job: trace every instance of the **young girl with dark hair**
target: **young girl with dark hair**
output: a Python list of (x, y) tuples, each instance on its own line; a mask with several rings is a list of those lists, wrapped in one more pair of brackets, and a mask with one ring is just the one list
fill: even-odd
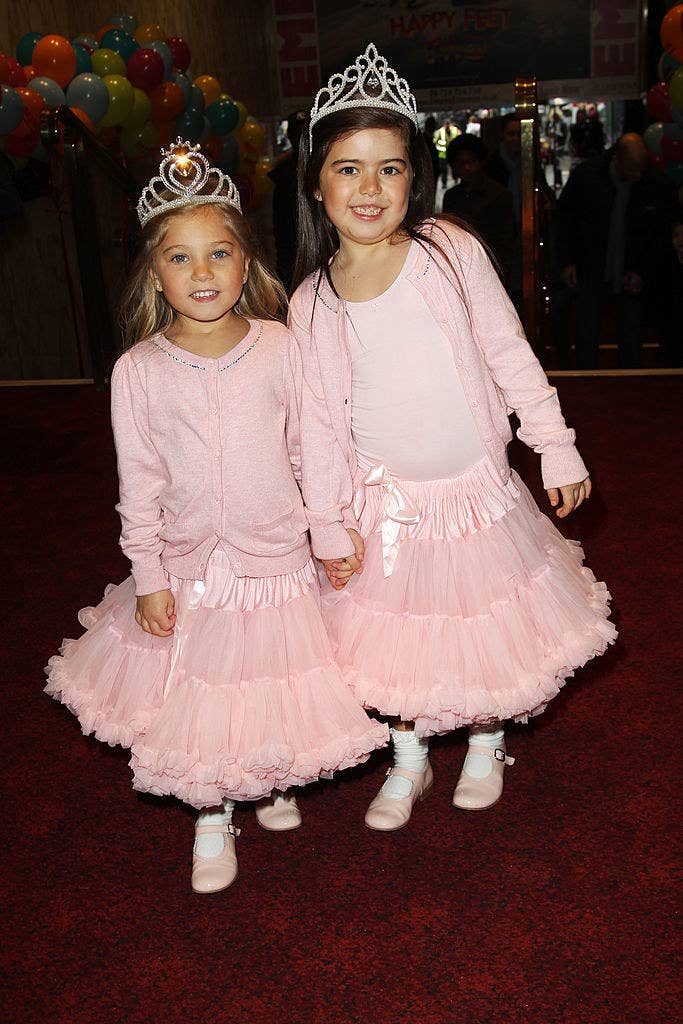
[(77, 714), (83, 730), (108, 743), (131, 747), (134, 787), (142, 792), (173, 795), (198, 808), (191, 887), (205, 894), (227, 888), (238, 874), (232, 814), (236, 800), (257, 801), (257, 820), (266, 830), (285, 831), (302, 823), (296, 801), (285, 791), (364, 760), (387, 740), (386, 727), (370, 721), (349, 692), (334, 663), (320, 613), (318, 587), (307, 538), (308, 522), (298, 486), (301, 368), (295, 340), (279, 319), (287, 305), (284, 290), (263, 266), (234, 184), (194, 148), (177, 140), (143, 194), (137, 209), (143, 226), (140, 250), (124, 300), (122, 318), (129, 347), (114, 366), (111, 383), (113, 425), (118, 461), (122, 549), (132, 562), (132, 576), (79, 616), (87, 631), (50, 660), (48, 691)]
[(470, 745), (452, 800), (457, 808), (476, 810), (491, 806), (502, 794), (504, 765), (513, 763), (505, 748), (503, 723), (540, 713), (576, 667), (605, 650), (616, 634), (608, 619), (608, 591), (583, 564), (580, 547), (560, 535), (507, 464), (510, 411), (520, 418), (519, 437), (540, 454), (545, 487), (558, 517), (565, 517), (590, 496), (591, 482), (551, 387), (525, 339), (518, 318), (481, 243), (463, 225), (446, 218), (432, 219), (433, 179), (410, 88), (372, 46), (318, 93), (300, 155), (299, 257), (289, 319), (303, 357), (302, 434), (302, 483), (314, 553), (322, 561), (329, 581), (322, 599), (325, 616), (342, 674), (364, 705), (393, 718), (394, 765), (366, 815), (368, 827), (387, 831), (406, 825), (416, 800), (425, 796), (433, 784), (427, 737), (467, 725)]

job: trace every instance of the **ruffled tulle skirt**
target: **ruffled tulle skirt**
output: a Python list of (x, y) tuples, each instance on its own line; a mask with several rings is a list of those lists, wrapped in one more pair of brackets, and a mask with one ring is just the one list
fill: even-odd
[[(564, 539), (539, 508), (516, 473), (504, 484), (486, 458), (455, 479), (422, 482), (398, 481), (398, 499), (394, 487), (360, 485), (360, 525), (366, 544), (363, 574), (353, 576), (344, 590), (336, 592), (323, 582), (323, 613), (343, 676), (365, 707), (415, 722), (416, 732), (424, 736), (449, 731), (460, 726), (509, 719), (521, 721), (542, 711), (577, 667), (604, 651), (617, 635), (608, 619), (610, 594), (583, 563), (583, 553), (578, 543)], [(403, 504), (420, 512), (418, 524), (400, 526), (387, 516)]]
[(172, 638), (156, 638), (142, 631), (134, 620), (135, 598), (132, 578), (108, 590), (99, 606), (82, 610), (79, 617), (87, 632), (77, 640), (65, 640), (60, 654), (49, 661), (47, 693), (66, 704), (79, 720), (84, 732), (112, 745), (131, 747), (135, 789), (159, 795), (171, 794), (197, 807), (217, 805), (223, 797), (255, 800), (275, 790), (301, 785), (363, 761), (388, 740), (387, 727), (370, 719), (346, 686), (334, 661), (321, 616), (317, 581), (312, 562), (295, 573), (259, 579), (235, 577), (224, 553), (217, 549), (209, 560), (205, 581), (171, 579), (177, 620)]

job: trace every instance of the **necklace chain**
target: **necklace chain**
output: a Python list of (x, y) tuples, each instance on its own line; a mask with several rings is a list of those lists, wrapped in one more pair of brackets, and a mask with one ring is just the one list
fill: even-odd
[[(256, 337), (250, 346), (239, 356), (225, 365), (218, 368), (219, 373), (223, 372), (231, 368), (241, 361), (248, 353), (252, 351), (261, 338), (263, 330), (263, 324), (261, 323)], [(152, 339), (152, 344), (170, 358), (176, 362), (194, 369), (202, 371), (207, 370), (206, 366), (192, 363), (177, 356)]]

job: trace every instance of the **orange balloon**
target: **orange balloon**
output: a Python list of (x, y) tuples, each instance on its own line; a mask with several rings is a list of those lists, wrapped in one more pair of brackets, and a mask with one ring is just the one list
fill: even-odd
[(205, 102), (205, 108), (220, 97), (222, 90), (220, 83), (215, 77), (208, 75), (202, 75), (195, 79), (193, 84), (198, 87), (204, 96)]
[(175, 124), (171, 121), (162, 121), (155, 124), (157, 136), (157, 143), (159, 146), (168, 147), (175, 133)]
[(683, 62), (683, 4), (678, 4), (670, 9), (663, 18), (660, 30), (660, 38), (665, 51), (678, 62)]
[(157, 23), (146, 23), (137, 27), (133, 34), (133, 38), (143, 47), (148, 43), (157, 40), (165, 41), (167, 37), (163, 28)]
[(112, 23), (107, 23), (100, 28), (95, 34), (95, 37), (98, 43), (99, 43), (104, 35), (109, 31), (113, 29), (117, 29), (121, 26), (116, 25)]
[(183, 91), (175, 82), (165, 81), (148, 93), (151, 104), (151, 119), (156, 122), (170, 121), (179, 116), (183, 109), (185, 100)]
[(37, 76), (50, 78), (57, 82), (62, 88), (66, 87), (74, 76), (76, 71), (76, 55), (69, 40), (62, 36), (56, 35), (46, 35), (39, 40), (33, 51), (32, 65)]
[(37, 76), (35, 70), (32, 65), (24, 65), (23, 68), (27, 83)]
[(46, 106), (43, 96), (31, 89), (19, 86), (15, 91), (21, 96), (25, 112), (25, 116), (38, 119), (40, 113)]
[(71, 108), (71, 113), (78, 117), (82, 122), (91, 132), (95, 133), (95, 127), (94, 123), (87, 113), (81, 109), (76, 107)]

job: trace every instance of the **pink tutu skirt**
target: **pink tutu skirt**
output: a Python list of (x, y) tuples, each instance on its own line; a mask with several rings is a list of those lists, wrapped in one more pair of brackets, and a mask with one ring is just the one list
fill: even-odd
[(199, 808), (218, 804), (224, 796), (247, 801), (293, 785), (302, 785), (366, 760), (371, 751), (388, 742), (387, 726), (370, 719), (344, 683), (332, 655), (321, 616), (318, 585), (312, 562), (293, 574), (263, 578), (236, 578), (224, 553), (217, 549), (209, 560), (205, 581), (171, 579), (178, 618), (172, 638), (156, 638), (142, 631), (134, 620), (135, 602), (133, 578), (108, 588), (99, 606), (82, 610), (79, 617), (87, 632), (77, 640), (64, 640), (60, 655), (49, 660), (47, 693), (66, 704), (79, 720), (84, 732), (112, 745), (131, 747), (135, 789), (159, 795), (171, 794)]
[[(465, 725), (508, 719), (523, 721), (542, 710), (576, 668), (605, 650), (617, 635), (608, 618), (610, 593), (582, 563), (583, 553), (578, 543), (564, 539), (537, 505), (516, 473), (505, 485), (486, 458), (453, 479), (419, 482), (397, 480), (387, 485), (362, 485), (359, 494), (361, 532), (366, 542), (364, 570), (337, 593), (323, 582), (323, 613), (343, 677), (365, 707), (413, 721), (420, 736), (446, 732)], [(419, 514), (419, 523), (406, 525), (406, 508)]]

